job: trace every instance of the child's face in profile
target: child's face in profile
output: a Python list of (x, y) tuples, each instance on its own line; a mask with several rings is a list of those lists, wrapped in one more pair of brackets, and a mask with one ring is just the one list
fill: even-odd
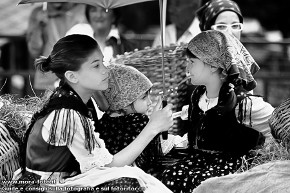
[(205, 85), (207, 81), (207, 80), (211, 73), (210, 72), (209, 66), (205, 64), (200, 59), (196, 58), (187, 58), (187, 64), (186, 73), (188, 77), (189, 75), (191, 79), (191, 83), (194, 85)]
[(75, 77), (77, 77), (76, 83), (83, 89), (81, 90), (87, 89), (95, 91), (96, 90), (104, 90), (108, 88), (108, 81), (109, 77), (108, 73), (108, 69), (104, 66), (103, 61), (103, 56), (100, 50), (95, 50), (88, 58), (86, 62), (82, 64), (81, 68), (77, 71), (75, 73)]
[(133, 103), (135, 109), (137, 113), (146, 114), (152, 103), (151, 98), (150, 100), (149, 92), (146, 92)]

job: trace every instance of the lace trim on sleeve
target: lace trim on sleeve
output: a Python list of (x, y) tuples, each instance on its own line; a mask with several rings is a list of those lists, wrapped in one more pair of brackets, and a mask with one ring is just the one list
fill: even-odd
[(99, 138), (99, 133), (95, 133), (95, 136), (97, 141), (100, 145), (102, 147), (98, 148), (95, 148), (93, 152), (87, 156), (90, 158), (84, 158), (80, 160), (82, 164), (81, 165), (81, 171), (84, 172), (85, 172), (89, 170), (94, 167), (102, 167), (112, 162), (113, 158), (113, 155), (109, 153), (109, 151), (105, 148), (105, 144), (103, 140)]
[(107, 149), (103, 148), (96, 148), (94, 152), (94, 155), (92, 155), (93, 158), (96, 154), (97, 156), (96, 160), (95, 158), (89, 160), (95, 160), (93, 161), (83, 160), (85, 164), (81, 164), (81, 169), (82, 173), (87, 171), (95, 167), (103, 167), (108, 164), (112, 162), (113, 158), (113, 155), (110, 154)]

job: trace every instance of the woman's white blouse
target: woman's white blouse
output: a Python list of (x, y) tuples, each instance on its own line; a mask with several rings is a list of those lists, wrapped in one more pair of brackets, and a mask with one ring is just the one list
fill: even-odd
[[(70, 122), (70, 130), (76, 129), (73, 139), (72, 143), (68, 147), (71, 152), (79, 163), (82, 174), (87, 171), (96, 166), (101, 167), (105, 166), (107, 164), (111, 163), (113, 159), (113, 155), (106, 149), (105, 144), (103, 140), (99, 138), (99, 133), (94, 132), (97, 143), (95, 148), (90, 152), (85, 148), (85, 135), (83, 126), (82, 126), (80, 118), (76, 111), (69, 109), (61, 109), (57, 127), (56, 132), (56, 143), (50, 145), (61, 146), (66, 146), (66, 141), (59, 140), (61, 135), (61, 129), (62, 125), (67, 125), (66, 121), (75, 120)], [(54, 117), (55, 111), (53, 111), (47, 118), (43, 123), (42, 132), (42, 136), (45, 141), (48, 142), (51, 125)], [(70, 113), (70, 120), (66, 120), (67, 113)], [(94, 129), (93, 121), (89, 119), (92, 126), (91, 128)]]

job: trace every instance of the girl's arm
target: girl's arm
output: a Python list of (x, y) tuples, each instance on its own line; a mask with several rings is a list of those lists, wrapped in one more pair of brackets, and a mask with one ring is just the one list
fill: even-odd
[[(94, 134), (97, 141), (97, 145), (91, 153), (85, 147), (85, 138), (84, 129), (81, 123), (80, 117), (75, 111), (66, 109), (62, 109), (59, 117), (58, 124), (56, 135), (56, 143), (50, 145), (63, 146), (68, 145), (68, 147), (80, 165), (81, 173), (87, 171), (93, 167), (100, 166), (118, 167), (119, 166), (131, 165), (153, 138), (160, 132), (168, 130), (173, 124), (172, 113), (170, 104), (161, 110), (156, 110), (161, 104), (161, 99), (156, 106), (148, 123), (142, 131), (134, 141), (125, 148), (118, 153), (113, 156), (108, 151), (105, 147), (105, 142), (101, 139), (99, 137), (98, 133)], [(54, 112), (52, 112), (45, 121), (43, 125), (42, 134), (44, 140), (48, 141), (51, 126), (54, 116)], [(69, 127), (70, 133), (74, 136), (68, 136), (65, 141), (62, 138), (61, 128), (65, 125)], [(67, 117), (66, 114), (70, 113), (70, 122), (68, 125), (67, 120), (61, 119), (63, 117)], [(73, 137), (73, 141), (71, 144), (67, 145), (67, 141), (71, 139)]]

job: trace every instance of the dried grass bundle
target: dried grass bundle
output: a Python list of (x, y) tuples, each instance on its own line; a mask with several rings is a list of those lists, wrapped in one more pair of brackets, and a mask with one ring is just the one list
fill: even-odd
[(290, 160), (290, 151), (288, 151), (286, 147), (282, 144), (277, 142), (274, 138), (270, 138), (261, 149), (253, 150), (252, 151), (252, 152), (255, 156), (251, 158), (244, 158), (243, 161), (242, 165), (236, 173), (240, 173), (248, 170), (256, 166), (264, 164), (269, 162), (276, 161)]
[(0, 96), (0, 121), (4, 123), (10, 128), (12, 128), (17, 135), (19, 139), (22, 139), (23, 134), (25, 133), (26, 127), (31, 118), (34, 113), (40, 109), (43, 104), (43, 100), (41, 98), (37, 97), (18, 98), (14, 95), (9, 94), (5, 94)]

